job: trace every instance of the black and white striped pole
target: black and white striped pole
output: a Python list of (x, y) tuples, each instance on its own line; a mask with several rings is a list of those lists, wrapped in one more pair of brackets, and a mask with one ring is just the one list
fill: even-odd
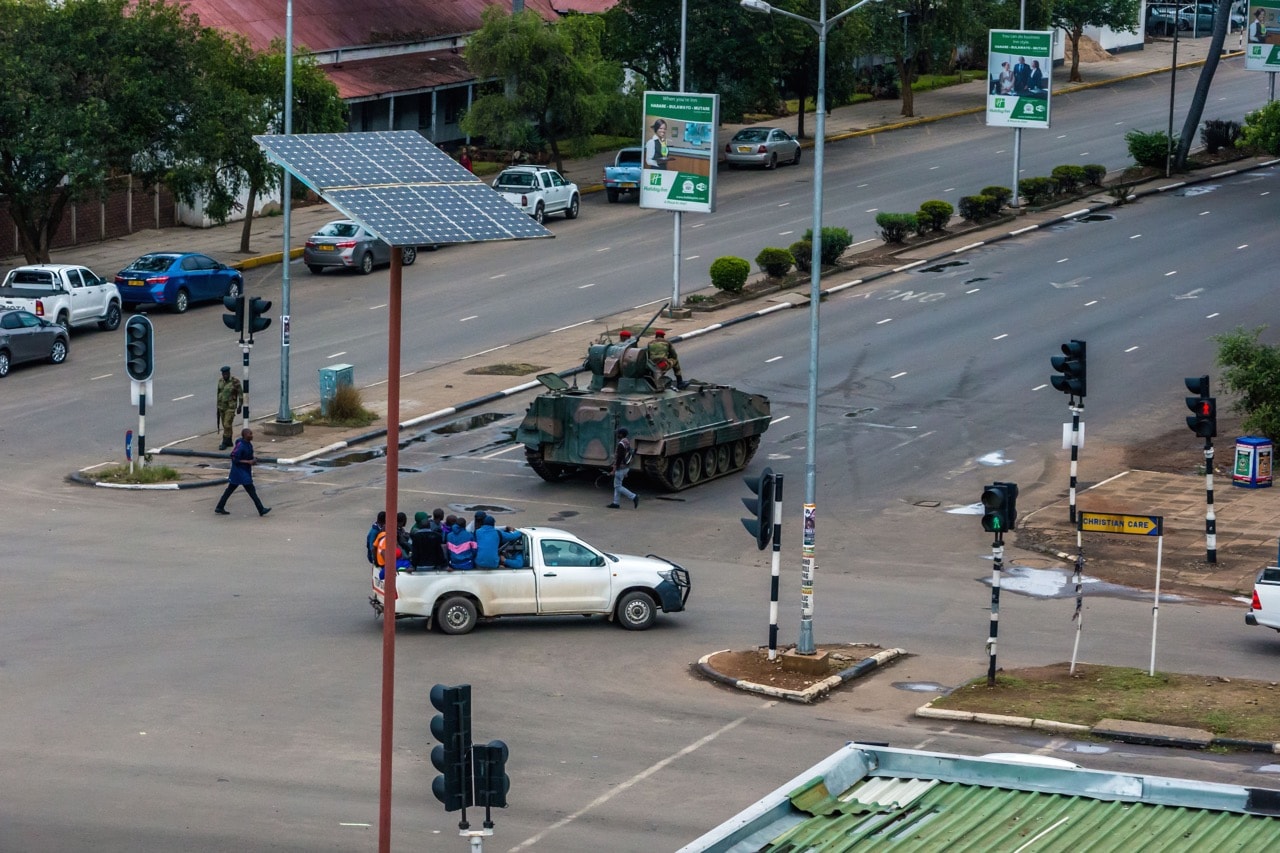
[(781, 543), (781, 528), (783, 489), (783, 475), (777, 474), (774, 479), (772, 516), (773, 521), (771, 565), (771, 585), (770, 590), (768, 659), (772, 661), (776, 660), (777, 654), (778, 622), (778, 608), (780, 581)]
[(1060, 346), (1063, 355), (1051, 357), (1051, 365), (1060, 375), (1051, 376), (1052, 387), (1069, 395), (1069, 407), (1072, 414), (1070, 445), (1069, 502), (1069, 521), (1074, 524), (1076, 520), (1076, 504), (1078, 451), (1082, 443), (1081, 416), (1087, 389), (1086, 382), (1086, 341), (1073, 339)]
[[(154, 370), (154, 331), (151, 321), (145, 315), (137, 314), (130, 317), (125, 324), (125, 360), (126, 372), (131, 381), (131, 399), (139, 408), (138, 445), (137, 458), (141, 468), (146, 466), (145, 445), (145, 427), (146, 401), (152, 392), (152, 377)], [(130, 459), (130, 471), (133, 472), (133, 463)]]
[(1206, 488), (1206, 561), (1211, 564), (1216, 563), (1216, 517), (1214, 507), (1213, 468), (1214, 450), (1212, 438), (1216, 436), (1216, 398), (1210, 396), (1210, 380), (1208, 375), (1188, 377), (1183, 380), (1187, 390), (1198, 395), (1185, 398), (1186, 405), (1193, 414), (1185, 419), (1194, 434), (1205, 439), (1204, 446)]
[(765, 468), (759, 476), (744, 476), (744, 481), (754, 496), (741, 498), (752, 517), (740, 519), (744, 526), (755, 539), (759, 550), (763, 550), (772, 540), (771, 590), (769, 644), (769, 657), (771, 661), (776, 659), (777, 637), (777, 617), (780, 571), (781, 507), (783, 476), (774, 474), (770, 468)]
[(995, 535), (992, 548), (993, 566), (990, 627), (986, 646), (989, 658), (987, 681), (989, 687), (995, 687), (997, 666), (997, 647), (1001, 577), (1003, 565), (1004, 532), (1014, 528), (1017, 515), (1016, 503), (1018, 492), (1017, 484), (1009, 482), (996, 482), (984, 488), (981, 497), (981, 504), (983, 508), (982, 529)]

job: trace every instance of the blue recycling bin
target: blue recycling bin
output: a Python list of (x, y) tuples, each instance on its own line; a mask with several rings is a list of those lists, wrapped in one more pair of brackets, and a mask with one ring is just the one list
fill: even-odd
[(350, 386), (354, 384), (354, 366), (347, 364), (336, 364), (319, 369), (320, 403), (320, 409), (321, 415), (327, 417), (329, 413), (329, 407), (336, 394), (339, 387), (343, 385)]
[(1235, 458), (1233, 468), (1233, 485), (1245, 488), (1263, 488), (1272, 486), (1272, 463), (1273, 443), (1270, 439), (1262, 437), (1242, 437), (1237, 439), (1235, 447)]

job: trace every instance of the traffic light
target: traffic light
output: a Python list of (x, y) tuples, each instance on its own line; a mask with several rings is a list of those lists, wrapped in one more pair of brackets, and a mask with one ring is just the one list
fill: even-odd
[(249, 329), (250, 335), (256, 332), (261, 332), (270, 326), (271, 319), (263, 316), (272, 306), (272, 302), (256, 297), (248, 300)]
[(1217, 433), (1216, 424), (1216, 398), (1210, 397), (1210, 380), (1208, 374), (1197, 377), (1185, 377), (1184, 382), (1186, 389), (1198, 396), (1184, 398), (1188, 408), (1193, 414), (1186, 418), (1186, 423), (1196, 436), (1207, 438), (1215, 437)]
[(742, 498), (745, 507), (753, 514), (755, 518), (743, 518), (742, 522), (747, 530), (755, 537), (759, 550), (764, 550), (771, 542), (774, 524), (773, 513), (775, 494), (774, 489), (775, 481), (774, 474), (770, 468), (765, 468), (761, 474), (755, 477), (745, 476), (744, 481), (755, 497), (751, 498), (746, 497)]
[(473, 805), (471, 762), (471, 685), (448, 686), (437, 684), (430, 689), (429, 697), (432, 705), (439, 713), (430, 721), (430, 731), (439, 744), (432, 749), (431, 763), (441, 773), (432, 782), (433, 795), (444, 804), (446, 811), (456, 811)]
[(508, 754), (508, 746), (501, 740), (492, 740), (487, 744), (473, 746), (473, 761), (475, 772), (475, 805), (480, 806), (506, 808), (507, 804), (506, 796), (510, 788), (510, 780), (505, 771)]
[(1063, 375), (1050, 377), (1054, 388), (1075, 397), (1084, 398), (1086, 394), (1086, 342), (1074, 339), (1061, 346), (1062, 356), (1051, 357), (1051, 366)]
[(1017, 513), (1016, 503), (1018, 490), (1017, 484), (1005, 482), (996, 482), (984, 488), (981, 498), (983, 509), (982, 526), (985, 531), (999, 533), (1015, 529)]
[(125, 364), (127, 373), (133, 381), (147, 381), (152, 377), (154, 365), (154, 338), (152, 322), (146, 317), (141, 315), (134, 315), (129, 318), (125, 326)]
[(222, 303), (231, 313), (222, 315), (223, 323), (238, 334), (243, 334), (244, 322), (245, 298), (241, 296), (225, 296)]

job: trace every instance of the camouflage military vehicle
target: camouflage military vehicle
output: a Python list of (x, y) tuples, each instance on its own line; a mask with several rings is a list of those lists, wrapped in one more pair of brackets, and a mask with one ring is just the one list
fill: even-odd
[(571, 387), (556, 373), (541, 374), (538, 379), (548, 390), (532, 401), (515, 437), (526, 446), (526, 461), (545, 481), (556, 481), (583, 470), (611, 468), (616, 428), (627, 427), (636, 452), (632, 466), (669, 490), (681, 490), (713, 478), (742, 470), (754, 454), (771, 418), (769, 398), (729, 387), (692, 380), (681, 390), (648, 357), (647, 350), (634, 340), (590, 345), (585, 366), (592, 372), (588, 388)]

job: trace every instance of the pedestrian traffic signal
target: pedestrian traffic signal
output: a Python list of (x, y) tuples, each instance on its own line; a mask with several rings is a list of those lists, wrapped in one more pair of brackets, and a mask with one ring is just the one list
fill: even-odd
[(1186, 423), (1196, 436), (1207, 438), (1216, 437), (1216, 398), (1210, 397), (1210, 379), (1207, 374), (1197, 377), (1185, 377), (1184, 382), (1186, 389), (1198, 396), (1184, 398), (1188, 408), (1193, 414), (1186, 418)]
[(1005, 482), (996, 482), (984, 488), (980, 499), (983, 507), (982, 527), (986, 532), (1002, 533), (1015, 528), (1017, 513), (1016, 503), (1018, 492), (1017, 484)]
[(1062, 356), (1051, 357), (1051, 366), (1063, 375), (1050, 377), (1054, 388), (1069, 395), (1083, 399), (1086, 395), (1086, 342), (1074, 339), (1061, 346)]
[(443, 803), (446, 811), (456, 811), (473, 805), (471, 762), (471, 685), (448, 686), (437, 684), (431, 688), (429, 695), (431, 705), (439, 712), (430, 722), (431, 735), (440, 743), (432, 749), (431, 762), (440, 773), (432, 782), (432, 790), (435, 797)]
[(125, 362), (127, 374), (134, 381), (147, 381), (152, 377), (154, 365), (154, 338), (152, 322), (146, 317), (141, 315), (134, 315), (129, 318), (125, 326)]
[(510, 780), (505, 770), (509, 747), (501, 740), (492, 740), (487, 744), (473, 746), (473, 764), (475, 771), (475, 802), (477, 806), (506, 808), (507, 804), (506, 796), (510, 788)]
[(245, 300), (243, 296), (225, 296), (222, 303), (231, 313), (222, 315), (223, 322), (230, 329), (242, 335), (244, 328), (244, 320)]
[(254, 296), (248, 302), (249, 326), (250, 335), (256, 332), (261, 332), (270, 326), (271, 319), (263, 316), (272, 306), (272, 302)]
[(745, 527), (755, 538), (759, 550), (764, 550), (769, 544), (772, 538), (774, 524), (773, 513), (775, 497), (775, 478), (771, 468), (765, 468), (761, 474), (755, 477), (745, 476), (744, 481), (755, 497), (746, 497), (742, 498), (744, 504), (754, 517), (741, 519)]

